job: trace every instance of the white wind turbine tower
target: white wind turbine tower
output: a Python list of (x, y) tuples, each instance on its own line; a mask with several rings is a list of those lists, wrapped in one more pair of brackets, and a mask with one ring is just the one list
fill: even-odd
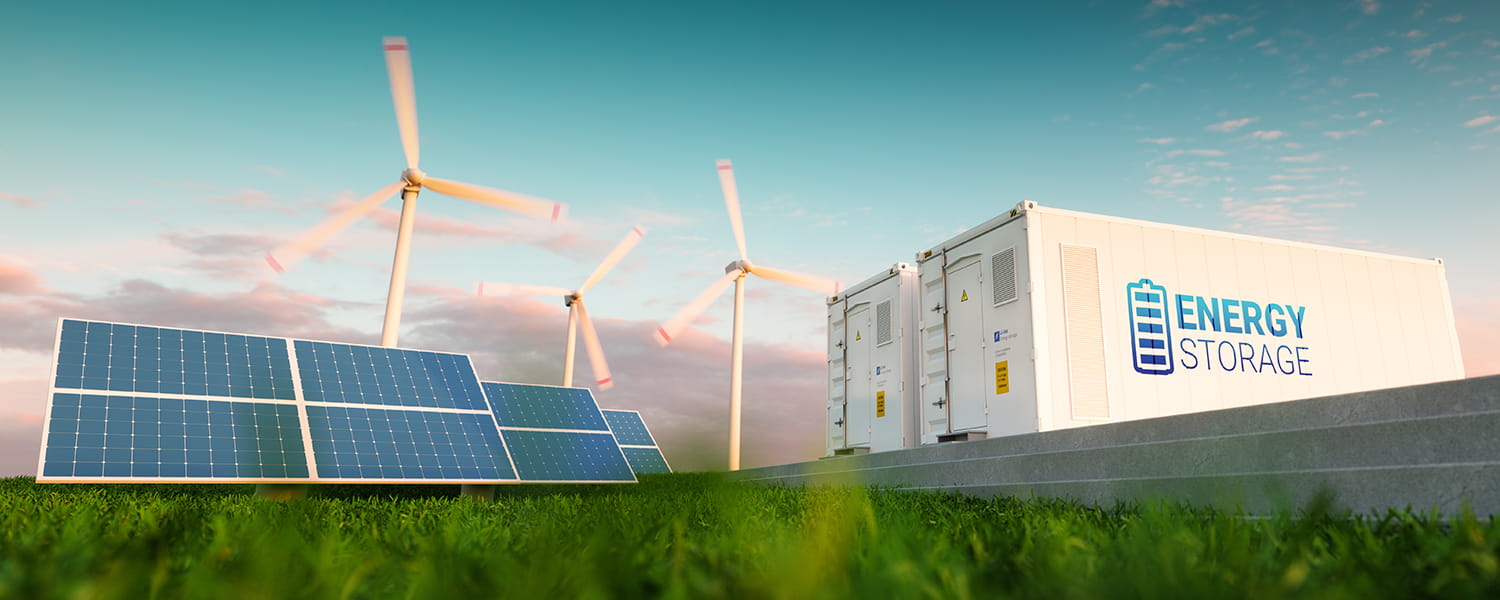
[(725, 268), (725, 274), (656, 331), (658, 343), (665, 346), (712, 303), (732, 282), (735, 286), (735, 293), (732, 338), (730, 389), (729, 469), (738, 471), (740, 460), (741, 403), (744, 279), (750, 274), (820, 292), (826, 295), (835, 295), (839, 289), (836, 282), (818, 277), (752, 264), (747, 257), (745, 237), (738, 195), (732, 166), (729, 160), (717, 160), (717, 167), (721, 186), (741, 259), (729, 263)]
[(381, 339), (381, 346), (396, 347), (406, 277), (416, 198), (423, 187), (438, 193), (535, 217), (556, 221), (564, 217), (565, 205), (523, 195), (428, 176), (418, 168), (419, 143), (413, 79), (408, 46), (405, 37), (385, 37), (383, 42), (397, 122), (407, 164), (400, 181), (390, 184), (295, 239), (267, 253), (264, 258), (279, 274), (319, 247), (329, 238), (372, 210), (400, 190), (403, 202)]
[(557, 295), (562, 297), (565, 305), (569, 307), (568, 322), (562, 386), (572, 387), (577, 329), (581, 324), (586, 351), (600, 391), (612, 387), (612, 380), (600, 342), (583, 301), (583, 293), (599, 282), (645, 235), (644, 229), (636, 225), (600, 264), (578, 289), (572, 290), (554, 287), (480, 282), (477, 295), (484, 296), (487, 288), (502, 294), (523, 295)]

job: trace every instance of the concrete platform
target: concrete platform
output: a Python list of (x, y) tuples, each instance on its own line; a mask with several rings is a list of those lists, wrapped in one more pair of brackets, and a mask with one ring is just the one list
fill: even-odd
[(1416, 386), (909, 449), (746, 470), (733, 474), (746, 482), (792, 485), (872, 484), (990, 496), (995, 495), (1069, 497), (1093, 503), (1164, 498), (1260, 514), (1304, 505), (1322, 488), (1335, 492), (1338, 505), (1363, 513), (1407, 506), (1455, 516), (1466, 501), (1480, 517), (1500, 513), (1500, 375)]

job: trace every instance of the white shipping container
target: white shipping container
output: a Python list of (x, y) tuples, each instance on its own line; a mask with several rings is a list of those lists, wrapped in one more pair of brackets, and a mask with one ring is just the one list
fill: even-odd
[[(1045, 208), (1027, 203), (918, 255), (920, 302), (917, 346), (921, 444), (999, 436), (1202, 411), (1462, 378), (1464, 374), (1442, 260), (1417, 259)], [(872, 430), (871, 448), (914, 447), (909, 436), (900, 447)]]
[(826, 456), (912, 447), (919, 443), (916, 372), (918, 289), (917, 268), (900, 262), (886, 271), (848, 289), (843, 294), (828, 298), (828, 383)]

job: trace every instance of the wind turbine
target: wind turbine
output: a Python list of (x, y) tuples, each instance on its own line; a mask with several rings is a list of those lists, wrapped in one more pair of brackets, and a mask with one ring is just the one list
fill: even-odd
[(601, 391), (612, 387), (612, 380), (601, 345), (583, 302), (583, 293), (599, 282), (646, 234), (643, 228), (636, 226), (614, 248), (578, 289), (572, 290), (553, 287), (481, 282), (478, 286), (478, 295), (484, 296), (486, 287), (504, 294), (531, 295), (560, 295), (569, 311), (562, 386), (572, 387), (577, 328), (581, 324), (587, 354), (596, 379), (596, 384)]
[(519, 194), (428, 176), (418, 168), (419, 142), (413, 80), (408, 44), (404, 37), (384, 37), (383, 43), (395, 112), (407, 167), (401, 174), (401, 180), (386, 186), (293, 240), (267, 253), (264, 258), (276, 272), (283, 272), (326, 242), (329, 238), (372, 210), (400, 190), (403, 202), (380, 345), (387, 347), (396, 347), (414, 220), (415, 202), (420, 191), (424, 187), (441, 194), (496, 207), (525, 215), (559, 221), (567, 210), (564, 205)]
[(747, 257), (746, 244), (738, 194), (731, 161), (721, 159), (716, 162), (721, 186), (741, 259), (729, 263), (725, 268), (725, 274), (656, 331), (657, 342), (664, 346), (668, 344), (733, 283), (735, 287), (732, 340), (730, 386), (729, 470), (738, 470), (740, 461), (741, 402), (744, 282), (746, 276), (752, 274), (768, 279), (832, 295), (838, 292), (837, 282), (817, 277), (754, 264)]

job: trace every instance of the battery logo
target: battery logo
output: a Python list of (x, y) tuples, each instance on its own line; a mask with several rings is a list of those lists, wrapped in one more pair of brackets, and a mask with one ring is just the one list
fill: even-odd
[(1164, 287), (1153, 284), (1150, 279), (1142, 279), (1137, 283), (1127, 284), (1127, 307), (1129, 311), (1134, 368), (1138, 373), (1154, 375), (1169, 375), (1174, 369), (1171, 353), (1170, 325), (1167, 316), (1167, 293)]

